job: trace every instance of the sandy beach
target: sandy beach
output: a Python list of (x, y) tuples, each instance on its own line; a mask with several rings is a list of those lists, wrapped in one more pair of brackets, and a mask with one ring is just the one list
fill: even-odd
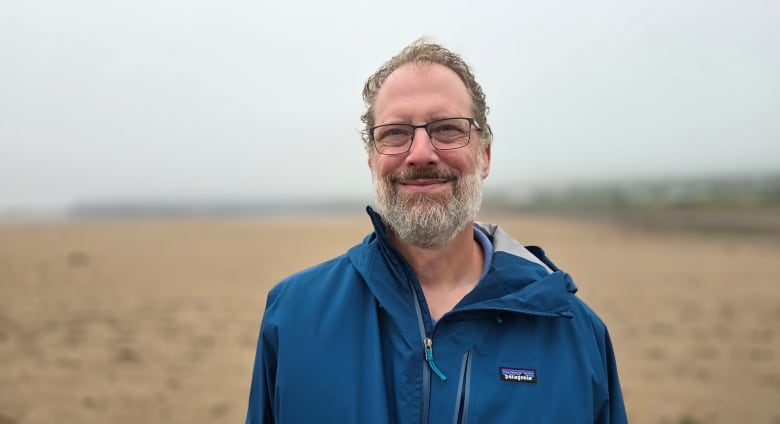
[[(247, 219), (159, 220), (0, 224), (0, 424), (65, 423), (243, 423), (257, 335), (267, 290), (284, 276), (343, 252), (369, 232), (369, 222), (363, 217), (310, 219)], [(599, 221), (529, 216), (492, 218), (525, 244), (541, 245), (560, 267), (572, 274), (580, 289), (578, 294), (594, 308), (610, 328), (631, 423), (754, 423), (780, 424), (780, 239), (752, 234), (664, 231)]]

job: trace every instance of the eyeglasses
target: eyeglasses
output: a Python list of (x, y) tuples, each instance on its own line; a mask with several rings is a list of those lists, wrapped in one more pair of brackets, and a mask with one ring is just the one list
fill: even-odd
[(377, 152), (386, 155), (394, 155), (406, 153), (411, 149), (415, 133), (418, 128), (424, 128), (434, 148), (438, 150), (452, 150), (464, 147), (469, 144), (472, 125), (479, 132), (481, 131), (474, 118), (465, 118), (457, 117), (436, 120), (422, 125), (396, 124), (388, 124), (376, 126), (368, 129), (372, 141)]

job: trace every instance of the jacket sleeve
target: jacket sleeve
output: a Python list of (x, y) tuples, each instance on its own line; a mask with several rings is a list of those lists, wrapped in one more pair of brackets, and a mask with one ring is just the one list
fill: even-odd
[(277, 298), (279, 286), (269, 293), (258, 339), (250, 392), (246, 424), (275, 424), (274, 403), (276, 370), (278, 347), (278, 333), (273, 317), (273, 306)]
[(628, 422), (618, 375), (615, 356), (609, 333), (605, 329), (604, 336), (604, 357), (606, 374), (606, 381), (608, 392), (608, 399), (602, 406), (595, 420), (595, 424), (626, 424)]

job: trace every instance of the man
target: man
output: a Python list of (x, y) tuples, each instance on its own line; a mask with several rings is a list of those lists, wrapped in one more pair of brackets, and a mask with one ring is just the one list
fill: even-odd
[(524, 248), (495, 225), (474, 222), (481, 203), (482, 181), (489, 173), (492, 133), (486, 119), (485, 97), (469, 68), (459, 56), (438, 45), (419, 41), (407, 47), (366, 81), (363, 96), (368, 108), (362, 118), (366, 126), (364, 139), (376, 194), (376, 210), (367, 209), (375, 231), (343, 255), (287, 278), (270, 291), (259, 339), (246, 423), (544, 423), (624, 423), (626, 419), (611, 342), (604, 324), (575, 294), (576, 288), (569, 276), (556, 268), (538, 248)]

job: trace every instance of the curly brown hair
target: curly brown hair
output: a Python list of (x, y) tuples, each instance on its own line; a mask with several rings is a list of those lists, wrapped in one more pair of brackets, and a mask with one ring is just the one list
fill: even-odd
[(374, 102), (378, 92), (390, 74), (402, 66), (409, 63), (423, 63), (438, 64), (446, 67), (456, 73), (466, 86), (472, 101), (472, 112), (478, 125), (482, 130), (479, 135), (483, 149), (492, 142), (492, 131), (487, 121), (487, 114), (489, 109), (486, 104), (485, 95), (481, 87), (476, 81), (471, 69), (459, 55), (440, 45), (433, 43), (421, 38), (413, 42), (379, 68), (365, 83), (363, 91), (363, 99), (367, 107), (366, 112), (360, 117), (365, 126), (362, 137), (368, 150), (372, 144), (371, 135), (368, 130), (375, 125), (374, 114)]

